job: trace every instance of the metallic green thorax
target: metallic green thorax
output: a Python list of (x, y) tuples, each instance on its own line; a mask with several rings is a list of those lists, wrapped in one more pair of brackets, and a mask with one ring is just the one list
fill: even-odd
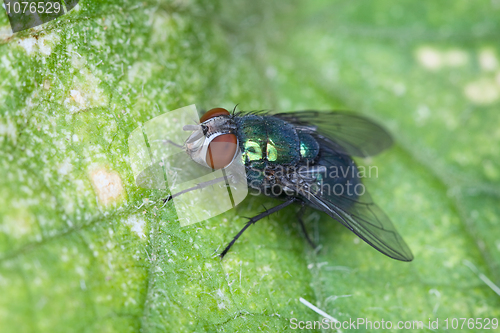
[(317, 157), (319, 150), (319, 144), (310, 134), (297, 132), (294, 126), (280, 119), (274, 117), (253, 115), (246, 115), (235, 119), (238, 129), (237, 133), (240, 147), (245, 165), (265, 164), (278, 165), (294, 165), (300, 162), (312, 161)]

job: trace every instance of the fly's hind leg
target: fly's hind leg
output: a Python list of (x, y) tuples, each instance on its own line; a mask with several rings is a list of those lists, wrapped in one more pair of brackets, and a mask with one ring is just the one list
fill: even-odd
[(308, 242), (313, 249), (314, 251), (317, 247), (317, 246), (310, 238), (304, 223), (302, 218), (305, 211), (306, 207), (304, 203), (302, 203), (302, 206), (299, 211), (297, 217), (300, 224), (302, 230)]
[(283, 203), (263, 212), (258, 215), (251, 218), (249, 220), (246, 224), (226, 247), (221, 253), (220, 256), (222, 258), (224, 257), (232, 246), (248, 227), (256, 222), (261, 219), (273, 213), (278, 211), (295, 202), (296, 200), (295, 198), (291, 198), (289, 199)]

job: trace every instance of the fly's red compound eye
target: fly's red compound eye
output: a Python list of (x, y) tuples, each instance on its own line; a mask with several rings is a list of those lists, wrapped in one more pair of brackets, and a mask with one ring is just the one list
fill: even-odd
[[(216, 137), (210, 142), (206, 155), (206, 163), (213, 169), (221, 169), (227, 166), (232, 162), (237, 150), (237, 139), (235, 134), (231, 134), (222, 134)], [(225, 108), (213, 108), (205, 113), (200, 119), (200, 124), (212, 118), (223, 115), (231, 115)]]
[(213, 169), (220, 169), (225, 167), (229, 165), (232, 161), (236, 153), (237, 147), (237, 140), (236, 135), (232, 134), (222, 134), (213, 139), (209, 144), (206, 156), (206, 163)]
[(222, 108), (213, 108), (205, 113), (200, 119), (200, 123), (202, 123), (211, 118), (222, 115), (230, 115), (230, 114), (226, 109)]

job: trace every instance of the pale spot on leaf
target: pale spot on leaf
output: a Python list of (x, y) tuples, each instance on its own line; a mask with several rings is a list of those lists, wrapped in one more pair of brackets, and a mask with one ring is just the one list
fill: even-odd
[(500, 98), (500, 93), (499, 88), (496, 84), (494, 80), (486, 78), (482, 78), (478, 80), (470, 83), (466, 85), (464, 89), (464, 93), (469, 100), (477, 104), (484, 105), (490, 104), (496, 101)]
[(101, 168), (92, 172), (90, 176), (91, 180), (93, 186), (100, 203), (105, 206), (117, 201), (124, 196), (124, 189), (122, 185), (122, 181), (118, 173), (113, 171), (109, 171), (105, 168)]
[(68, 158), (66, 158), (59, 166), (57, 171), (58, 171), (59, 174), (64, 176), (65, 175), (72, 171), (73, 167), (73, 166), (70, 159)]
[(428, 46), (424, 46), (417, 50), (417, 58), (420, 64), (424, 67), (431, 70), (437, 70), (442, 66), (443, 62), (442, 56), (440, 52), (434, 48)]
[(127, 219), (123, 222), (127, 225), (130, 226), (132, 231), (136, 233), (140, 238), (142, 238), (146, 237), (144, 231), (145, 221), (143, 217), (139, 215), (132, 215)]
[(37, 39), (33, 37), (25, 38), (18, 41), (18, 45), (25, 49), (28, 55), (38, 51), (40, 53), (45, 56), (51, 55), (54, 46), (60, 41), (60, 37), (54, 33), (49, 34), (41, 36)]
[(498, 60), (494, 50), (490, 49), (485, 49), (479, 52), (479, 63), (482, 69), (486, 71), (491, 71), (495, 70), (498, 66)]
[(82, 95), (80, 91), (76, 90), (70, 90), (70, 95), (73, 100), (82, 108), (85, 108), (86, 104), (86, 100), (85, 99)]
[(24, 48), (28, 55), (32, 53), (34, 50), (36, 43), (36, 39), (32, 37), (28, 38), (27, 38), (19, 40), (18, 43), (20, 46)]

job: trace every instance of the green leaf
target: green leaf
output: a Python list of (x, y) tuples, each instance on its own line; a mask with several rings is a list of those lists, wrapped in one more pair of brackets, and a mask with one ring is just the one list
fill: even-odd
[[(500, 298), (470, 266), (499, 286), (500, 282), (499, 202), (500, 164), (499, 152), (500, 52), (497, 41), (499, 7), (495, 2), (429, 1), (406, 3), (379, 0), (367, 2), (336, 1), (248, 2), (145, 1), (82, 1), (72, 12), (44, 25), (11, 35), (6, 15), (0, 14), (0, 277), (0, 327), (3, 332), (67, 331), (132, 332), (289, 331), (291, 318), (303, 321), (323, 319), (298, 300), (302, 297), (338, 320), (392, 321), (395, 333), (398, 321), (421, 321), (426, 325), (439, 318), (439, 331), (445, 331), (445, 318), (500, 318)], [(245, 223), (245, 219), (279, 202), (250, 196), (237, 210), (181, 229), (172, 204), (162, 205), (166, 192), (137, 189), (129, 163), (127, 137), (136, 127), (159, 114), (193, 103), (205, 109), (217, 106), (247, 110), (349, 109), (363, 113), (386, 125), (395, 136), (396, 147), (376, 157), (357, 162), (378, 167), (378, 176), (366, 180), (373, 198), (392, 220), (414, 253), (413, 263), (398, 262), (381, 255), (336, 222), (311, 209), (305, 221), (321, 250), (317, 254), (309, 248), (295, 219), (297, 207), (288, 208), (255, 224), (241, 237), (222, 262), (217, 255)], [(372, 331), (362, 324), (358, 331)]]

